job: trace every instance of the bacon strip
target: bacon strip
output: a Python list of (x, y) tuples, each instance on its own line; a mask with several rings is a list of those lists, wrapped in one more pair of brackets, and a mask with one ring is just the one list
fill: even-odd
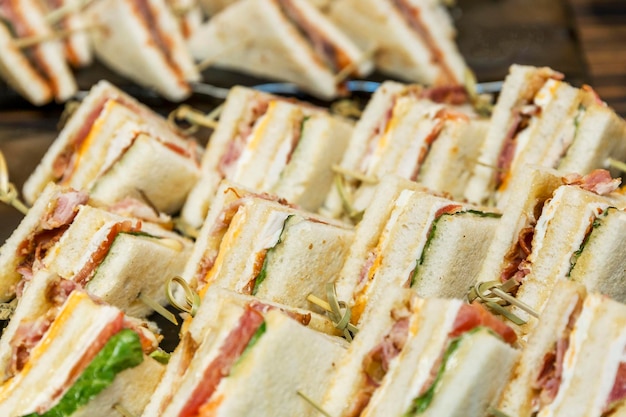
[(584, 176), (574, 173), (566, 175), (563, 179), (564, 184), (571, 185), (576, 185), (585, 190), (593, 192), (599, 195), (605, 195), (609, 194), (617, 189), (621, 183), (621, 178), (612, 178), (609, 171), (602, 169), (597, 169)]
[(221, 347), (218, 355), (204, 371), (201, 383), (197, 385), (185, 407), (179, 412), (179, 417), (195, 417), (203, 406), (209, 403), (222, 378), (228, 376), (232, 367), (245, 349), (254, 334), (263, 322), (263, 316), (254, 309), (247, 308), (241, 317), (238, 324), (229, 334), (224, 341)]

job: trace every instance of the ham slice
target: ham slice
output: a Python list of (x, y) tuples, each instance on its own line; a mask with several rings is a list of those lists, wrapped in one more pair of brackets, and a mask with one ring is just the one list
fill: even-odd
[(488, 311), (480, 304), (475, 303), (470, 304), (463, 304), (460, 308), (452, 329), (449, 334), (449, 338), (455, 338), (466, 332), (470, 331), (479, 326), (487, 327), (497, 334), (507, 343), (512, 345), (517, 339), (517, 335), (511, 328)]
[(247, 308), (241, 317), (237, 325), (229, 334), (224, 341), (217, 356), (204, 371), (202, 382), (196, 387), (189, 400), (183, 409), (179, 414), (179, 417), (193, 417), (197, 416), (200, 410), (209, 403), (222, 378), (228, 376), (232, 367), (245, 349), (254, 334), (263, 323), (263, 316), (254, 309)]

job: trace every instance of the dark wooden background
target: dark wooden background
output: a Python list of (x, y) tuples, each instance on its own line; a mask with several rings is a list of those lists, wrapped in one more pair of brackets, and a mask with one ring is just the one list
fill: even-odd
[[(626, 39), (626, 0), (458, 0), (451, 11), (458, 30), (459, 48), (480, 81), (502, 80), (510, 65), (514, 63), (549, 66), (564, 73), (569, 81), (575, 85), (590, 84), (599, 92), (600, 96), (622, 115), (626, 115), (626, 51), (624, 46)], [(56, 127), (63, 108), (56, 104), (34, 109), (0, 83), (0, 149), (7, 158), (12, 181), (20, 186), (32, 171), (57, 133)], [(125, 80), (96, 65), (76, 73), (80, 87), (85, 90), (98, 79), (104, 77), (137, 95), (140, 99), (165, 114), (175, 105), (167, 103), (140, 89), (135, 88)], [(22, 216), (14, 210), (0, 204), (0, 245), (17, 225)], [(259, 81), (240, 75), (209, 71), (204, 78), (207, 82), (225, 86), (237, 83), (250, 85)], [(192, 104), (208, 109), (218, 103), (205, 97), (193, 97)]]

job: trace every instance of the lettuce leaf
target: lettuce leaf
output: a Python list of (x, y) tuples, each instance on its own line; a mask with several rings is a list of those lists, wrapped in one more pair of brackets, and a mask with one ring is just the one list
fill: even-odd
[(138, 334), (130, 329), (123, 329), (111, 338), (99, 352), (72, 386), (65, 394), (57, 405), (43, 414), (32, 413), (24, 417), (44, 416), (49, 417), (66, 417), (71, 415), (110, 385), (118, 374), (124, 370), (139, 365), (143, 360), (143, 352)]

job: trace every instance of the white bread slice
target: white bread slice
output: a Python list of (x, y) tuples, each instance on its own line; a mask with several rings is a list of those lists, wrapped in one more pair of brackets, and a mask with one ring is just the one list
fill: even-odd
[(481, 265), (500, 221), (499, 213), (491, 212), (469, 211), (440, 217), (435, 224), (425, 250), (420, 260), (421, 264), (417, 268), (411, 288), (421, 297), (457, 298), (461, 299), (466, 295), (467, 291), (475, 282)]
[(415, 30), (402, 12), (389, 0), (339, 0), (332, 3), (329, 16), (341, 28), (364, 50), (376, 50), (375, 62), (378, 69), (399, 79), (431, 85), (465, 84), (467, 65), (459, 52), (454, 40), (456, 34), (449, 15), (442, 4), (436, 1), (424, 1), (408, 0), (403, 2), (406, 9), (410, 9), (419, 25), (421, 30)]
[(340, 162), (347, 146), (352, 130), (352, 124), (342, 118), (319, 114), (310, 115), (304, 122), (300, 139), (287, 164), (281, 173), (279, 181), (265, 190), (278, 195), (308, 211), (315, 212), (319, 209), (333, 184), (334, 174), (331, 167)]
[[(245, 0), (233, 4), (213, 17), (199, 29), (189, 42), (192, 53), (197, 60), (210, 60), (214, 65), (237, 70), (259, 76), (283, 80), (292, 82), (312, 94), (325, 99), (336, 97), (340, 92), (333, 72), (316, 53), (297, 27), (290, 23), (283, 13), (277, 0)], [(371, 63), (359, 48), (316, 8), (305, 0), (290, 0), (289, 5), (334, 46), (342, 51), (347, 61), (357, 64), (357, 74), (365, 75), (371, 71)]]
[(483, 203), (492, 197), (495, 186), (494, 174), (498, 159), (503, 147), (508, 130), (512, 124), (513, 117), (512, 110), (520, 106), (530, 103), (544, 84), (551, 78), (558, 78), (560, 74), (546, 67), (540, 68), (518, 65), (512, 65), (506, 78), (491, 117), (491, 122), (489, 130), (480, 150), (479, 163), (475, 167), (466, 189), (465, 196), (470, 202)]
[(483, 119), (471, 119), (467, 120), (457, 119), (454, 123), (450, 122), (446, 123), (439, 134), (437, 139), (432, 145), (420, 169), (416, 180), (424, 186), (435, 191), (448, 193), (456, 199), (462, 200), (472, 170), (478, 158), (478, 152), (486, 136), (490, 121)]
[[(200, 4), (206, 15), (210, 17), (216, 14), (227, 7), (236, 2), (238, 0), (200, 0)], [(328, 6), (328, 4), (333, 0), (307, 0), (318, 8), (323, 9)]]
[(536, 327), (532, 331), (528, 337), (528, 342), (522, 351), (520, 359), (513, 370), (511, 378), (505, 386), (495, 408), (507, 415), (523, 417), (532, 417), (534, 407), (534, 399), (537, 393), (533, 386), (541, 371), (546, 354), (553, 350), (557, 342), (563, 335), (573, 313), (581, 308), (586, 295), (584, 286), (564, 280), (557, 283), (554, 290), (541, 314), (541, 319)]
[(362, 267), (369, 254), (376, 246), (394, 207), (394, 203), (406, 189), (408, 193), (424, 189), (416, 183), (393, 175), (383, 177), (379, 183), (371, 204), (364, 213), (362, 219), (356, 227), (354, 242), (350, 247), (348, 255), (335, 283), (338, 299), (344, 301), (350, 300), (357, 284)]
[(131, 196), (141, 200), (143, 196), (138, 190), (142, 191), (144, 196), (161, 212), (174, 213), (180, 210), (190, 190), (199, 176), (199, 168), (193, 160), (193, 156), (183, 155), (173, 150), (164, 143), (148, 134), (142, 132), (136, 138), (120, 159), (99, 177), (95, 181), (91, 188), (91, 195), (98, 200), (112, 204), (126, 197)]
[[(361, 161), (358, 171), (375, 180), (387, 174), (394, 174), (404, 178), (415, 180), (420, 166), (420, 155), (425, 155), (428, 149), (427, 140), (435, 130), (438, 123), (434, 116), (441, 107), (427, 100), (421, 100), (410, 97), (398, 97), (393, 106), (392, 115), (381, 137), (373, 148), (371, 145)], [(360, 211), (365, 209), (371, 203), (376, 185), (368, 183), (361, 183), (353, 193), (354, 199), (353, 205), (355, 210)]]
[[(143, 86), (152, 88), (169, 100), (179, 101), (192, 94), (188, 81), (198, 81), (200, 76), (185, 43), (175, 18), (163, 0), (143, 0), (146, 4), (128, 0), (97, 0), (88, 6), (85, 12), (92, 23), (101, 29), (92, 31), (92, 41), (97, 58), (117, 72)], [(155, 45), (159, 42), (154, 39), (153, 30), (158, 31), (163, 38), (169, 57)], [(140, 7), (146, 7), (154, 20), (150, 22), (145, 21), (141, 14)]]
[(0, 23), (0, 48), (3, 52), (0, 56), (0, 75), (8, 84), (29, 101), (36, 105), (41, 105), (45, 104), (53, 99), (53, 91), (46, 81), (32, 66), (29, 61), (19, 48), (14, 43), (13, 38), (11, 33), (4, 23)]
[(577, 121), (577, 128), (573, 142), (556, 167), (559, 171), (564, 173), (575, 172), (586, 174), (597, 168), (610, 169), (614, 177), (620, 174), (607, 164), (607, 157), (620, 161), (626, 160), (626, 122), (610, 108), (603, 103), (593, 103), (586, 107)]
[[(210, 140), (202, 162), (202, 176), (191, 192), (184, 206), (182, 215), (184, 220), (194, 227), (199, 227), (207, 211), (219, 182), (224, 178), (259, 191), (271, 192), (309, 211), (316, 211), (332, 183), (331, 166), (343, 156), (352, 125), (342, 118), (330, 115), (322, 109), (242, 87), (234, 87), (229, 94), (217, 129)], [(258, 172), (265, 172), (264, 176), (259, 176)]]
[(606, 214), (598, 219), (598, 225), (594, 227), (589, 236), (569, 275), (570, 280), (584, 284), (590, 292), (598, 292), (622, 303), (626, 303), (626, 290), (623, 285), (623, 281), (626, 270), (625, 260), (616, 249), (626, 244), (626, 212), (613, 208), (609, 208)]
[(181, 34), (185, 40), (189, 39), (194, 32), (199, 28), (204, 19), (204, 15), (201, 6), (194, 0), (166, 0), (167, 5), (172, 11), (179, 25)]

